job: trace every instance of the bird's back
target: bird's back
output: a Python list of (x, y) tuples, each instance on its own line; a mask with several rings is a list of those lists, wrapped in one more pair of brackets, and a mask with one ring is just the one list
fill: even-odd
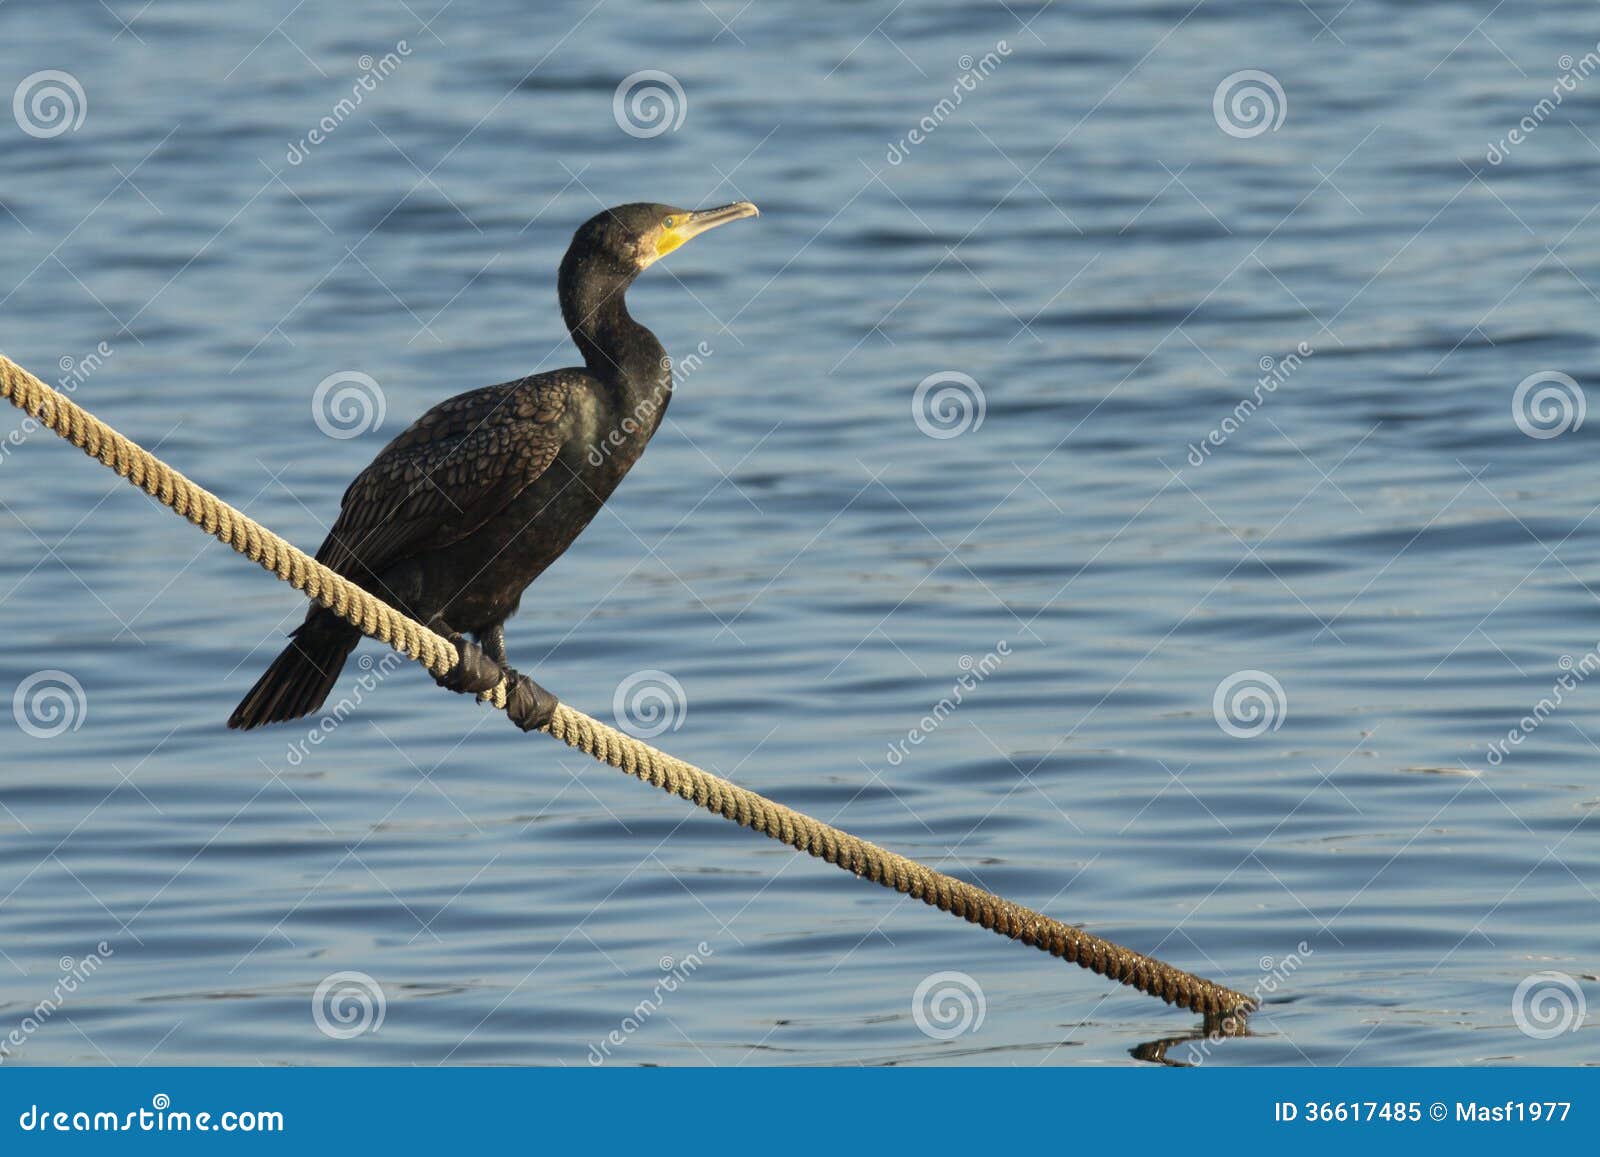
[(437, 404), (383, 448), (346, 490), (339, 515), (317, 555), (318, 560), (352, 577), (378, 574), (411, 555), (452, 545), (482, 525), (545, 472), (571, 436), (573, 395), (587, 387), (584, 371), (560, 370), (463, 393)]

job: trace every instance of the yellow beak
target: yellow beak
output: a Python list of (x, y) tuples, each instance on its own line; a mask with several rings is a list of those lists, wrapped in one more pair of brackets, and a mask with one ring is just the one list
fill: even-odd
[(719, 226), (738, 219), (759, 216), (759, 211), (756, 205), (746, 200), (715, 208), (674, 215), (673, 227), (663, 227), (657, 236), (656, 247), (657, 257), (663, 256), (697, 236)]

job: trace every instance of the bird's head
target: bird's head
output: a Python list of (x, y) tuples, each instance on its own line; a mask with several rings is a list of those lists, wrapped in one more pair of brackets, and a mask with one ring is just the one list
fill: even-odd
[(612, 266), (619, 273), (635, 275), (696, 236), (734, 220), (759, 215), (757, 207), (747, 200), (709, 209), (687, 210), (654, 203), (633, 203), (606, 209), (583, 224), (576, 233), (569, 254), (578, 255)]

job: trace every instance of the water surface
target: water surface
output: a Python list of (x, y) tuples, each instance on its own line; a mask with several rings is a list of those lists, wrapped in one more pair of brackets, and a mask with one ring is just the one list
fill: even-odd
[[(0, 1029), (21, 1026), (67, 971), (95, 969), (8, 1058), (23, 1064), (891, 1064), (1582, 1064), (1596, 1057), (1594, 1025), (1544, 1038), (1521, 1031), (1513, 1004), (1526, 977), (1556, 971), (1596, 1000), (1600, 690), (1584, 683), (1600, 633), (1592, 424), (1537, 438), (1518, 428), (1513, 393), (1532, 374), (1596, 383), (1600, 80), (1583, 75), (1549, 110), (1534, 111), (1600, 38), (1590, 6), (1166, 4), (395, 3), (229, 8), (166, 0), (142, 10), (83, 2), (0, 6), (1, 89), (56, 68), (82, 86), (83, 124), (49, 137), (0, 120), (0, 347), (247, 512), (307, 547), (319, 541), (347, 479), (418, 412), (450, 393), (574, 360), (554, 306), (553, 271), (574, 225), (606, 203), (645, 199), (697, 205), (752, 198), (764, 216), (696, 242), (639, 282), (629, 304), (691, 368), (649, 453), (577, 546), (539, 582), (510, 630), (512, 653), (569, 702), (606, 719), (628, 680), (682, 689), (659, 745), (847, 829), (1184, 967), (1269, 997), (1249, 1036), (1197, 1053), (1193, 1019), (727, 825), (457, 700), (368, 644), (336, 694), (361, 704), (321, 743), (300, 726), (235, 736), (221, 723), (303, 609), (299, 598), (42, 432), (0, 457), (0, 690), (7, 700), (42, 670), (68, 675), (68, 728), (0, 719)], [(382, 1027), (345, 1039), (317, 1028), (313, 993), (338, 972), (365, 974), (384, 995)], [(640, 70), (665, 70), (683, 91), (677, 128), (631, 136), (613, 115), (618, 86)], [(333, 438), (317, 422), (316, 387), (334, 374), (366, 374), (383, 392), (383, 421)], [(1283, 91), (1276, 129), (1223, 131), (1213, 97), (1241, 70), (1266, 71)], [(975, 1009), (953, 1036), (914, 1012), (919, 985), (958, 971)], [(1213, 699), (1240, 672), (1268, 716), (1217, 719)], [(930, 375), (961, 393), (918, 424), (917, 387)]]

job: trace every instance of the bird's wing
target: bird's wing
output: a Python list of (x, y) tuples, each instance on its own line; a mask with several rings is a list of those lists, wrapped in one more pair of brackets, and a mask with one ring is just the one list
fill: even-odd
[(544, 375), (457, 395), (435, 406), (386, 446), (345, 492), (339, 516), (317, 554), (318, 561), (349, 576), (363, 569), (376, 575), (395, 562), (425, 550), (447, 546), (475, 530), (540, 476), (555, 459), (567, 434), (563, 420), (574, 386), (564, 375)]

